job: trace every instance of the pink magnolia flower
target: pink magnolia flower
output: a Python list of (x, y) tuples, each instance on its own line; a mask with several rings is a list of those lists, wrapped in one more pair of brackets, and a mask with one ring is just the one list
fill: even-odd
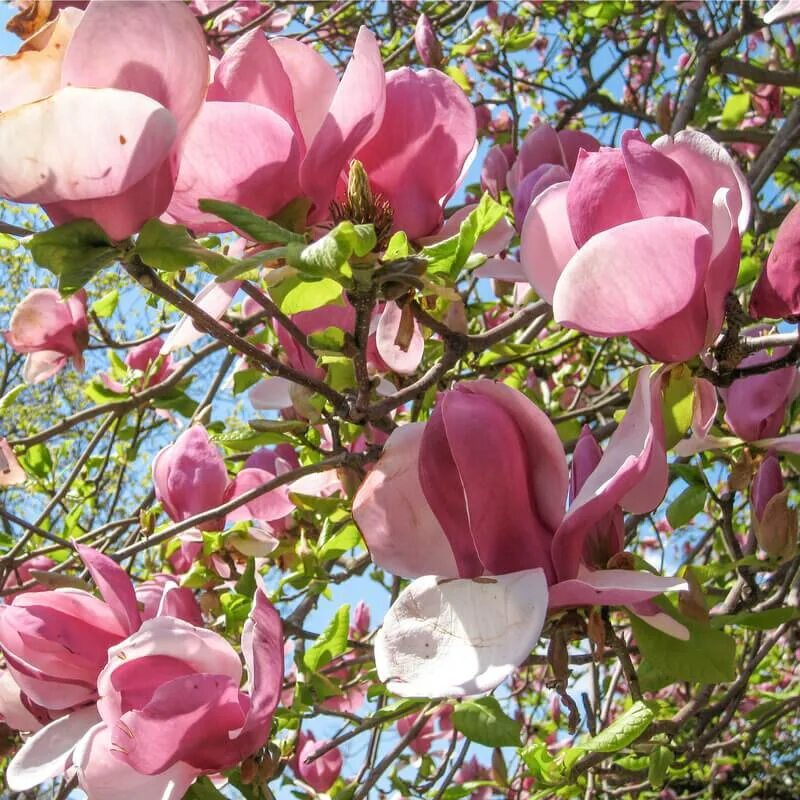
[[(33, 578), (33, 571), (45, 572), (57, 564), (55, 561), (46, 556), (37, 556), (25, 560), (9, 573), (3, 585), (3, 589), (6, 590), (19, 586)], [(38, 592), (47, 591), (46, 587), (40, 584), (38, 584), (24, 591), (29, 592)], [(5, 602), (9, 602), (11, 597), (16, 595), (5, 595)]]
[(357, 639), (366, 637), (369, 632), (371, 623), (371, 615), (369, 607), (363, 600), (359, 600), (353, 610), (350, 631), (350, 637)]
[(787, 318), (800, 316), (800, 204), (796, 204), (781, 225), (776, 236), (775, 242), (762, 272), (754, 288), (750, 304), (750, 312), (753, 317)]
[(7, 783), (21, 792), (61, 773), (71, 765), (76, 769), (81, 787), (96, 800), (120, 800), (133, 794), (140, 797), (181, 798), (196, 777), (231, 768), (261, 748), (268, 738), (283, 676), (283, 645), (280, 619), (262, 591), (258, 590), (242, 636), (242, 650), (248, 675), (247, 683), (240, 689), (243, 669), (238, 655), (220, 635), (166, 615), (144, 622), (137, 631), (108, 649), (107, 662), (96, 680), (100, 700), (54, 721), (28, 739), (8, 766)]
[(20, 689), (9, 670), (3, 666), (0, 670), (0, 720), (10, 728), (19, 731), (32, 732), (38, 730), (50, 720), (47, 710), (32, 702)]
[(78, 370), (84, 368), (83, 350), (87, 347), (89, 338), (85, 290), (80, 290), (64, 301), (57, 291), (52, 289), (34, 289), (16, 307), (11, 317), (9, 330), (3, 334), (7, 342), (16, 352), (28, 354), (23, 372), (23, 378), (28, 383), (38, 383), (51, 377), (60, 371), (70, 359)]
[[(472, 758), (464, 762), (456, 774), (455, 781), (457, 784), (461, 784), (478, 781), (491, 781), (491, 773), (489, 769), (481, 764), (476, 756), (472, 756)], [(489, 800), (493, 793), (492, 786), (481, 786), (470, 794), (471, 800)]]
[[(725, 420), (733, 432), (744, 441), (752, 442), (777, 436), (783, 426), (787, 411), (795, 397), (800, 393), (800, 374), (795, 366), (790, 366), (735, 380), (729, 387), (718, 389), (725, 405)], [(760, 351), (744, 359), (739, 366), (748, 367), (763, 365), (780, 358), (789, 351), (790, 347), (781, 347), (768, 354), (764, 351)]]
[(141, 605), (141, 616), (144, 621), (161, 616), (164, 604), (168, 602), (169, 616), (181, 619), (200, 628), (203, 624), (202, 612), (193, 592), (189, 588), (181, 587), (172, 576), (164, 574), (157, 574), (152, 579), (138, 584), (135, 589), (136, 600)]
[(338, 747), (333, 748), (310, 763), (306, 763), (305, 759), (311, 757), (321, 745), (327, 744), (327, 740), (317, 741), (311, 732), (302, 734), (302, 739), (298, 751), (295, 771), (299, 779), (310, 786), (317, 792), (327, 792), (333, 785), (341, 773), (343, 762), (343, 756)]
[(596, 153), (580, 152), (572, 179), (551, 186), (533, 200), (522, 229), (521, 262), (532, 285), (542, 297), (553, 304), (554, 316), (559, 323), (600, 337), (627, 335), (639, 350), (660, 361), (683, 361), (696, 355), (716, 337), (724, 319), (724, 298), (736, 283), (741, 237), (750, 216), (750, 193), (743, 175), (723, 148), (703, 133), (688, 130), (648, 145), (638, 131), (625, 131), (620, 149), (605, 148)]
[[(233, 480), (229, 479), (223, 458), (217, 447), (210, 442), (207, 432), (202, 426), (194, 425), (180, 435), (176, 441), (159, 452), (153, 462), (152, 472), (156, 496), (172, 520), (178, 522), (214, 508), (274, 479), (276, 475), (260, 467), (245, 466)], [(225, 523), (243, 520), (278, 520), (290, 513), (294, 507), (289, 497), (287, 487), (279, 487), (250, 501), (228, 513), (224, 519), (211, 519), (197, 525), (202, 530), (221, 530)]]
[[(415, 578), (388, 612), (375, 644), (379, 676), (402, 696), (440, 696), (482, 693), (496, 687), (528, 655), (539, 636), (548, 608), (601, 604), (630, 606), (682, 585), (682, 581), (631, 571), (603, 568), (602, 555), (619, 550), (618, 506), (635, 513), (648, 512), (662, 500), (668, 482), (660, 407), (660, 375), (652, 378), (646, 369), (640, 372), (629, 410), (600, 459), (586, 476), (594, 455), (578, 450), (572, 501), (565, 514), (569, 480), (566, 457), (556, 432), (544, 413), (514, 389), (487, 381), (464, 383), (442, 395), (428, 423), (406, 425), (396, 430), (387, 442), (383, 456), (361, 486), (352, 510), (376, 564), (397, 574)], [(504, 469), (487, 472), (486, 464), (502, 464)]]
[(93, 218), (112, 239), (122, 239), (137, 231), (146, 220), (160, 215), (168, 206), (176, 180), (177, 148), (205, 97), (209, 59), (203, 31), (188, 8), (182, 3), (154, 2), (142, 3), (91, 3), (84, 12), (68, 7), (27, 41), (17, 55), (0, 59), (0, 94), (3, 113), (0, 117), (0, 148), (7, 156), (0, 182), (0, 196), (20, 202), (40, 202), (55, 223), (81, 218)]
[(424, 13), (419, 15), (415, 28), (414, 37), (415, 46), (418, 54), (423, 64), (427, 67), (437, 68), (441, 65), (443, 56), (441, 46), (437, 38), (436, 33), (428, 17)]

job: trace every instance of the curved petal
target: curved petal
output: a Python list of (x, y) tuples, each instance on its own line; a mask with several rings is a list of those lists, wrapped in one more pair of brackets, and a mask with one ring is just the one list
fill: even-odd
[[(788, 406), (791, 401), (798, 373), (795, 367), (791, 366), (736, 380), (722, 392), (725, 408), (725, 420), (735, 434), (745, 441), (754, 441), (776, 436), (783, 424)], [(757, 363), (766, 363), (773, 359), (762, 352)]]
[(506, 188), (506, 181), (510, 166), (502, 145), (495, 145), (489, 149), (484, 160), (480, 175), (482, 189), (489, 192), (497, 200), (502, 190)]
[(80, 786), (92, 800), (128, 800), (132, 797), (148, 798), (148, 800), (182, 800), (190, 785), (202, 773), (183, 762), (178, 762), (167, 770), (156, 775), (143, 775), (114, 755), (109, 730), (104, 722), (93, 728), (83, 737), (73, 753), (73, 761), (76, 767)]
[(531, 128), (525, 136), (519, 149), (519, 153), (508, 177), (508, 187), (512, 195), (516, 196), (519, 190), (519, 186), (525, 177), (542, 165), (558, 165), (565, 168), (566, 164), (559, 134), (550, 125), (540, 124)]
[(668, 479), (663, 426), (660, 415), (660, 374), (652, 378), (648, 367), (640, 370), (628, 411), (612, 437), (596, 468), (588, 477), (570, 506), (553, 539), (552, 552), (557, 574), (561, 580), (572, 578), (577, 574), (586, 538), (591, 531), (592, 524), (601, 519), (617, 505), (622, 505), (634, 513), (643, 513), (657, 506), (666, 492)]
[(67, 364), (67, 358), (59, 352), (47, 350), (44, 350), (28, 354), (24, 365), (22, 376), (25, 383), (30, 384), (35, 384), (48, 379), (58, 373)]
[(712, 225), (714, 196), (721, 187), (731, 189), (730, 206), (733, 217), (737, 220), (739, 232), (743, 234), (747, 227), (751, 212), (751, 195), (748, 183), (735, 161), (721, 145), (702, 132), (693, 130), (684, 130), (672, 137), (663, 135), (653, 143), (653, 147), (666, 155), (681, 167), (691, 182), (695, 201), (696, 218), (711, 231)]
[(68, 306), (55, 289), (33, 289), (15, 308), (10, 318), (9, 329), (4, 338), (12, 348), (21, 354), (43, 349), (58, 350), (61, 355), (71, 355), (75, 350), (73, 335), (73, 320)]
[[(196, 306), (215, 319), (219, 320), (228, 309), (236, 293), (241, 285), (241, 281), (234, 280), (221, 283), (211, 280), (195, 297), (193, 301)], [(205, 335), (195, 327), (190, 317), (184, 316), (170, 333), (160, 350), (161, 355), (167, 355), (191, 344)]]
[(329, 110), (338, 86), (338, 78), (333, 68), (320, 53), (310, 46), (291, 38), (277, 38), (269, 40), (272, 48), (277, 55), (291, 84), (293, 108), (306, 148), (313, 141)]
[(567, 182), (571, 179), (569, 173), (562, 165), (543, 164), (524, 177), (517, 188), (514, 198), (513, 205), (514, 217), (517, 225), (521, 228), (532, 200), (548, 188), (559, 183)]
[(542, 299), (552, 304), (557, 283), (564, 269), (577, 250), (570, 227), (567, 207), (568, 183), (564, 182), (548, 188), (534, 199), (525, 217), (521, 233), (520, 260), (527, 279)]
[(643, 215), (636, 198), (621, 151), (605, 149), (594, 153), (580, 151), (567, 194), (567, 206), (570, 226), (576, 244), (580, 247), (589, 241), (594, 235), (621, 225), (641, 219)]
[(427, 69), (417, 72), (405, 67), (387, 74), (386, 82), (386, 102), (383, 123), (370, 139), (357, 151), (356, 156), (363, 164), (374, 190), (383, 195), (393, 208), (393, 228), (405, 231), (411, 239), (429, 235), (440, 226), (443, 218), (442, 199), (448, 196), (456, 185), (463, 165), (471, 153), (477, 135), (474, 108), (460, 87), (451, 79), (439, 71)]
[(419, 578), (406, 587), (389, 610), (375, 641), (375, 660), (379, 677), (390, 690), (403, 697), (460, 697), (487, 693), (504, 681), (529, 654), (538, 641), (544, 623), (548, 596), (547, 583), (542, 570), (527, 570), (495, 577), (450, 580), (427, 576)]
[(711, 346), (721, 330), (725, 314), (726, 298), (736, 285), (741, 255), (740, 237), (730, 205), (731, 201), (731, 190), (721, 187), (714, 196), (712, 212), (712, 252), (705, 283), (705, 290), (707, 311), (706, 344)]
[(485, 263), (472, 272), (477, 277), (482, 278), (493, 279), (515, 283), (521, 282), (527, 284), (528, 280), (528, 276), (524, 272), (522, 264), (512, 258), (489, 258)]
[(87, 8), (72, 38), (63, 63), (60, 85), (93, 88), (109, 87), (138, 93), (151, 98), (171, 112), (177, 123), (179, 133), (186, 129), (203, 103), (209, 78), (209, 66), (206, 41), (201, 27), (188, 7), (180, 3), (153, 0), (143, 3), (132, 0), (115, 0), (115, 3), (93, 3)]
[[(493, 228), (483, 235), (476, 242), (472, 252), (482, 253), (487, 256), (494, 256), (508, 248), (514, 236), (514, 228), (504, 216)], [(461, 224), (477, 206), (476, 202), (464, 206), (452, 213), (436, 233), (418, 240), (421, 245), (426, 246), (442, 241), (453, 236), (458, 235)]]
[(265, 217), (272, 216), (299, 194), (298, 172), (300, 153), (297, 140), (289, 124), (274, 112), (250, 103), (206, 102), (181, 143), (180, 162), (174, 193), (167, 212), (177, 221), (201, 233), (231, 231), (232, 224), (199, 210), (198, 201), (203, 198), (213, 198), (244, 206)]
[(129, 634), (138, 629), (141, 624), (141, 618), (134, 589), (128, 574), (109, 557), (92, 548), (77, 543), (75, 546), (82, 560), (88, 569), (98, 589), (124, 631)]
[(688, 311), (684, 320), (686, 345), (693, 345), (699, 332), (700, 345), (691, 355), (699, 351), (705, 336), (705, 302), (701, 304), (699, 319), (693, 303), (702, 289), (711, 250), (711, 238), (703, 226), (693, 220), (669, 217), (653, 217), (627, 223), (597, 234), (573, 256), (558, 280), (553, 299), (554, 318), (561, 324), (598, 336), (612, 336), (652, 330), (681, 312)]
[(325, 117), (308, 149), (300, 171), (300, 181), (305, 194), (314, 202), (319, 213), (324, 216), (336, 190), (337, 183), (343, 171), (355, 153), (378, 129), (383, 118), (386, 95), (385, 76), (378, 44), (373, 34), (362, 26), (358, 34), (352, 55)]
[[(252, 520), (268, 521), (280, 519), (291, 513), (296, 508), (288, 496), (288, 490), (287, 486), (281, 486), (250, 501), (246, 504), (228, 513), (226, 518), (227, 522), (234, 522), (242, 520)], [(229, 485), (224, 495), (223, 502), (227, 502), (274, 479), (274, 474), (259, 468), (249, 467), (241, 470), (236, 477)]]
[(22, 792), (63, 773), (69, 764), (72, 753), (77, 743), (99, 720), (95, 706), (91, 705), (73, 712), (56, 720), (28, 738), (8, 765), (6, 773), (6, 781), (11, 791)]
[(660, 216), (671, 216), (695, 218), (695, 204), (691, 184), (686, 174), (679, 164), (647, 143), (639, 130), (634, 129), (623, 132), (621, 143), (621, 150), (629, 179), (635, 195), (637, 204), (643, 216), (647, 217)]
[(715, 420), (718, 409), (718, 401), (716, 388), (711, 382), (701, 378), (695, 378), (694, 383), (692, 426), (693, 434), (701, 438), (707, 436)]
[(565, 165), (570, 172), (574, 171), (580, 151), (595, 152), (599, 150), (601, 146), (599, 141), (593, 136), (581, 130), (565, 129), (558, 132), (559, 138), (565, 161)]
[(686, 582), (680, 578), (658, 576), (648, 572), (616, 569), (608, 570), (586, 571), (577, 578), (563, 581), (550, 587), (549, 606), (550, 610), (566, 607), (581, 606), (615, 606), (635, 604), (670, 591), (679, 591), (688, 589)]
[(386, 303), (379, 320), (376, 331), (376, 344), (378, 352), (385, 364), (393, 371), (402, 375), (410, 375), (414, 373), (422, 360), (424, 349), (424, 340), (417, 320), (413, 320), (413, 331), (408, 345), (404, 348), (396, 342), (403, 317), (403, 313), (397, 303), (391, 301)]
[(449, 577), (458, 576), (458, 569), (447, 539), (426, 501), (420, 483), (418, 471), (419, 450), (425, 427), (424, 423), (410, 423), (397, 428), (385, 443), (381, 458), (369, 473), (359, 489), (353, 502), (353, 517), (365, 538), (373, 563), (395, 574), (405, 577), (415, 577), (428, 573)]
[(79, 200), (117, 195), (132, 187), (159, 166), (168, 155), (176, 134), (175, 119), (166, 108), (144, 95), (115, 89), (90, 89), (67, 87), (38, 102), (18, 107), (0, 115), (0, 150), (5, 154), (3, 171), (0, 175), (0, 195), (21, 202), (47, 203), (65, 200)]

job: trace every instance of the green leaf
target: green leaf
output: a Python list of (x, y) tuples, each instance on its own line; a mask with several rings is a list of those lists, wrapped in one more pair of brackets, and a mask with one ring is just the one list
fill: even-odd
[(235, 591), (240, 594), (245, 595), (252, 598), (256, 592), (257, 584), (255, 577), (255, 559), (251, 556), (247, 561), (247, 566), (235, 585)]
[(652, 710), (642, 701), (637, 701), (610, 725), (588, 741), (577, 744), (574, 748), (589, 752), (598, 752), (613, 753), (626, 747), (640, 737), (645, 730), (649, 727), (655, 716)]
[(445, 69), (446, 74), (464, 91), (468, 93), (471, 91), (471, 85), (469, 80), (462, 70), (455, 66), (447, 66)]
[(383, 258), (385, 261), (389, 261), (409, 257), (411, 250), (407, 235), (402, 231), (398, 231), (393, 234), (388, 243)]
[(350, 610), (349, 604), (345, 604), (340, 607), (331, 621), (312, 646), (304, 653), (303, 660), (306, 669), (316, 671), (347, 650), (347, 640), (349, 628)]
[(462, 222), (457, 235), (423, 249), (421, 254), (429, 260), (428, 274), (445, 274), (452, 278), (457, 277), (458, 273), (467, 262), (478, 239), (493, 228), (505, 215), (505, 208), (494, 200), (489, 194), (485, 193), (478, 205)]
[(294, 245), (289, 248), (288, 263), (306, 275), (317, 277), (336, 275), (352, 256), (363, 257), (373, 250), (377, 242), (374, 226), (370, 224), (354, 224), (349, 221), (343, 221), (318, 240), (304, 247)]
[(5, 250), (13, 250), (17, 248), (21, 243), (15, 238), (5, 233), (0, 232), (0, 249)]
[(225, 795), (220, 792), (206, 776), (200, 776), (191, 786), (188, 791), (184, 796), (184, 800), (225, 800)]
[(120, 252), (111, 242), (101, 227), (91, 220), (79, 219), (37, 234), (31, 238), (28, 246), (35, 261), (41, 266), (46, 268), (59, 278), (59, 290), (64, 297), (70, 296), (80, 289), (101, 270), (118, 260)]
[(663, 385), (663, 417), (667, 449), (673, 448), (684, 436), (691, 424), (692, 420), (694, 401), (694, 381), (691, 371), (683, 365), (679, 365), (670, 371)]
[(233, 394), (236, 395), (240, 394), (259, 382), (264, 376), (263, 371), (256, 369), (248, 369), (238, 370), (233, 374)]
[(151, 267), (165, 271), (176, 271), (202, 263), (214, 270), (224, 270), (233, 262), (225, 256), (202, 246), (190, 235), (187, 228), (181, 225), (166, 224), (155, 218), (145, 223), (136, 242), (135, 251), (144, 263)]
[(650, 755), (648, 771), (648, 779), (653, 789), (660, 789), (664, 784), (668, 770), (674, 760), (674, 755), (670, 749), (663, 745), (657, 745), (653, 750)]
[(455, 705), (452, 715), (454, 728), (474, 742), (491, 747), (520, 746), (521, 728), (520, 723), (506, 715), (496, 698), (489, 696), (478, 699), (462, 701)]
[(750, 93), (736, 93), (727, 98), (720, 120), (720, 127), (727, 128), (736, 128), (742, 121), (750, 108)]
[(14, 387), (1, 398), (0, 399), (0, 411), (4, 411), (12, 406), (19, 394), (27, 388), (27, 384), (22, 383)]
[(800, 619), (800, 609), (789, 607), (781, 607), (755, 612), (751, 611), (735, 614), (715, 616), (711, 619), (710, 624), (715, 628), (720, 628), (726, 625), (735, 625), (756, 630), (771, 630), (793, 620)]
[(38, 443), (33, 445), (20, 456), (20, 460), (27, 471), (39, 478), (44, 478), (52, 472), (53, 466), (52, 458), (48, 449), (43, 443)]
[(352, 523), (345, 526), (339, 531), (319, 545), (317, 551), (317, 557), (320, 561), (324, 561), (334, 559), (357, 546), (361, 543), (361, 536), (357, 527)]
[(119, 292), (116, 288), (105, 294), (91, 305), (91, 310), (100, 318), (107, 318), (112, 316), (118, 305), (119, 299)]
[(232, 203), (210, 199), (201, 199), (198, 206), (202, 211), (213, 214), (230, 223), (243, 232), (255, 241), (265, 243), (279, 243), (300, 242), (304, 241), (304, 237), (289, 230), (245, 208)]
[(695, 515), (703, 510), (705, 503), (707, 491), (704, 485), (693, 484), (688, 487), (669, 504), (666, 512), (667, 520), (674, 530), (690, 522)]
[(271, 288), (271, 295), (283, 313), (291, 315), (303, 311), (312, 310), (339, 301), (342, 294), (342, 285), (330, 278), (324, 278), (317, 280), (304, 280), (298, 276), (283, 279), (278, 285)]
[(736, 648), (734, 639), (721, 631), (687, 617), (679, 612), (663, 597), (653, 601), (663, 610), (687, 628), (689, 632), (689, 639), (685, 641), (669, 635), (648, 625), (643, 619), (632, 615), (631, 622), (635, 638), (643, 657), (639, 672), (639, 678), (643, 691), (654, 691), (670, 683), (681, 681), (692, 683), (724, 683), (735, 679), (735, 666)]

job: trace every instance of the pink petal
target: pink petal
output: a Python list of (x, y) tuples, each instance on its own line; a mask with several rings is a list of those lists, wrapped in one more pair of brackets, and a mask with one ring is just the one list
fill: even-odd
[(356, 156), (363, 164), (373, 187), (389, 201), (394, 213), (394, 229), (405, 231), (412, 240), (430, 234), (440, 226), (443, 218), (442, 199), (448, 196), (457, 184), (463, 166), (471, 152), (476, 139), (476, 127), (474, 110), (466, 95), (451, 79), (439, 71), (426, 69), (416, 72), (407, 67), (388, 73), (386, 81), (386, 109), (383, 123), (370, 140), (357, 151)]
[(750, 314), (755, 317), (766, 317), (781, 318), (800, 315), (800, 245), (800, 204), (796, 204), (785, 219), (778, 230), (773, 247), (753, 292), (750, 305)]
[(427, 572), (453, 578), (458, 575), (455, 560), (445, 535), (427, 503), (421, 487), (418, 472), (419, 449), (425, 426), (421, 423), (410, 423), (397, 428), (385, 443), (382, 456), (364, 480), (353, 502), (353, 516), (363, 535), (375, 564), (395, 574), (405, 577), (416, 577)]
[(588, 477), (570, 506), (553, 539), (552, 553), (557, 573), (562, 580), (574, 577), (577, 573), (587, 536), (593, 523), (603, 518), (618, 504), (635, 513), (645, 513), (659, 504), (666, 492), (668, 475), (660, 407), (660, 376), (651, 377), (649, 367), (640, 370), (628, 411), (612, 437), (597, 467)]
[(518, 192), (519, 186), (523, 179), (537, 168), (543, 165), (553, 165), (566, 166), (559, 135), (551, 126), (539, 124), (529, 130), (522, 142), (517, 158), (508, 177), (508, 188), (514, 197)]
[(246, 102), (273, 111), (289, 124), (302, 143), (302, 136), (295, 114), (292, 84), (275, 49), (260, 29), (255, 29), (238, 38), (225, 52), (214, 74), (214, 79), (208, 90), (207, 101)]
[(404, 589), (387, 614), (375, 642), (375, 660), (379, 678), (386, 683), (389, 690), (403, 697), (460, 697), (487, 693), (504, 681), (527, 657), (539, 638), (544, 622), (548, 598), (547, 582), (542, 570), (526, 570), (496, 577), (450, 580), (427, 576), (416, 579)]
[(705, 288), (707, 311), (706, 344), (711, 346), (721, 330), (725, 315), (726, 298), (736, 285), (741, 255), (740, 237), (731, 208), (731, 190), (722, 187), (714, 196), (712, 215), (712, 253), (705, 283)]
[[(145, 3), (117, 1), (113, 3), (90, 4), (72, 38), (62, 67), (61, 85), (94, 88), (108, 87), (136, 92), (151, 98), (170, 111), (180, 133), (186, 129), (200, 107), (206, 92), (209, 71), (206, 40), (202, 30), (188, 7), (181, 3), (152, 1)], [(94, 116), (88, 110), (83, 115)]]
[(293, 386), (292, 382), (280, 377), (268, 377), (261, 380), (249, 390), (248, 397), (254, 408), (260, 410), (279, 410), (292, 407), (291, 387)]
[(691, 182), (696, 206), (696, 218), (711, 231), (712, 224), (714, 196), (721, 187), (731, 189), (730, 207), (741, 234), (747, 229), (751, 211), (751, 193), (745, 178), (734, 160), (721, 145), (700, 131), (684, 130), (672, 137), (664, 136), (654, 142), (653, 147), (666, 155), (681, 167)]
[[(628, 334), (654, 358), (678, 361), (692, 357), (703, 348), (706, 328), (705, 303), (702, 292), (711, 249), (711, 238), (703, 226), (693, 220), (669, 217), (653, 217), (624, 224), (596, 235), (572, 258), (559, 279), (553, 298), (554, 317), (559, 323), (594, 335), (609, 336)], [(673, 337), (666, 337), (665, 323)]]
[(16, 792), (23, 792), (63, 773), (69, 764), (72, 753), (76, 745), (86, 732), (99, 721), (95, 706), (91, 705), (73, 712), (56, 720), (28, 738), (8, 765), (6, 779), (9, 788)]
[(343, 171), (359, 147), (372, 137), (379, 127), (383, 118), (386, 94), (385, 77), (379, 47), (373, 34), (362, 26), (357, 37), (353, 53), (325, 117), (312, 142), (307, 142), (308, 150), (300, 170), (300, 179), (304, 192), (315, 204), (318, 213), (324, 217), (336, 190), (337, 183)]
[(0, 180), (0, 195), (21, 202), (46, 203), (63, 200), (79, 200), (117, 195), (132, 187), (159, 166), (167, 156), (175, 137), (175, 120), (165, 108), (144, 95), (113, 89), (88, 89), (68, 87), (39, 102), (19, 107), (0, 115), (0, 147), (6, 156)]
[(718, 408), (718, 403), (716, 387), (711, 382), (701, 378), (695, 378), (694, 385), (692, 426), (693, 433), (699, 437), (705, 437), (710, 430), (715, 420)]
[(503, 149), (501, 145), (495, 145), (489, 149), (484, 161), (481, 171), (481, 188), (488, 192), (496, 199), (498, 199), (502, 190), (506, 188), (506, 179), (510, 166)]
[(549, 606), (550, 611), (565, 607), (580, 606), (617, 606), (640, 602), (670, 591), (678, 591), (688, 589), (687, 583), (680, 578), (664, 577), (641, 571), (615, 570), (599, 570), (583, 573), (579, 578), (562, 581), (550, 587)]
[(377, 350), (383, 360), (390, 370), (402, 375), (411, 375), (416, 371), (422, 359), (424, 348), (424, 340), (418, 323), (414, 320), (414, 328), (410, 343), (405, 350), (395, 343), (402, 317), (402, 311), (396, 302), (387, 302), (382, 312), (377, 326), (376, 335)]
[(523, 269), (522, 264), (512, 258), (490, 258), (472, 273), (477, 277), (501, 280), (515, 283), (522, 282), (527, 284), (528, 278)]
[(534, 199), (526, 215), (521, 233), (520, 260), (528, 280), (543, 300), (552, 303), (557, 283), (562, 272), (577, 250), (570, 227), (567, 211), (568, 183), (552, 185)]
[(533, 199), (546, 189), (556, 184), (569, 181), (570, 177), (569, 173), (562, 165), (543, 164), (528, 174), (521, 180), (514, 196), (513, 210), (516, 223), (520, 229)]
[(120, 566), (107, 556), (92, 548), (77, 543), (75, 546), (82, 560), (88, 569), (94, 582), (122, 628), (128, 634), (134, 632), (141, 624), (141, 618), (138, 608), (136, 596), (129, 576)]
[(568, 188), (567, 203), (570, 225), (576, 244), (580, 247), (597, 234), (620, 225), (642, 219), (643, 215), (636, 198), (621, 151), (607, 149), (594, 153), (581, 152)]
[(310, 145), (322, 125), (330, 107), (338, 86), (338, 78), (334, 69), (319, 52), (310, 46), (291, 38), (276, 38), (270, 40), (270, 44), (280, 60), (282, 66), (290, 81), (293, 101), (293, 108), (306, 148)]
[(15, 730), (29, 732), (41, 730), (42, 724), (31, 712), (22, 701), (22, 692), (8, 669), (2, 669), (0, 673), (0, 719), (9, 727)]
[(58, 373), (67, 364), (67, 358), (59, 352), (44, 350), (28, 354), (24, 365), (22, 376), (25, 383), (34, 384), (41, 382), (48, 379)]
[[(228, 513), (226, 521), (230, 523), (245, 520), (253, 520), (268, 521), (280, 519), (291, 513), (296, 508), (288, 496), (288, 490), (287, 486), (282, 486), (250, 501), (246, 504)], [(248, 467), (240, 471), (236, 477), (229, 485), (222, 501), (227, 502), (257, 487), (261, 486), (275, 478), (274, 474), (260, 468)]]
[[(67, 304), (63, 302), (58, 292), (53, 289), (34, 289), (16, 306), (10, 320), (10, 330), (5, 336), (7, 343), (18, 352), (23, 353), (48, 347), (53, 348), (56, 343), (61, 344), (66, 353), (70, 352), (67, 348), (71, 340), (72, 318)], [(65, 338), (64, 331), (70, 332)]]
[(583, 131), (570, 129), (566, 129), (558, 132), (559, 141), (564, 155), (565, 165), (570, 172), (574, 171), (580, 151), (581, 149), (587, 152), (597, 152), (600, 148), (600, 142), (594, 137)]
[[(514, 228), (504, 216), (493, 228), (478, 239), (472, 251), (488, 256), (494, 256), (508, 248), (514, 236)], [(425, 246), (439, 242), (451, 237), (458, 235), (461, 224), (477, 206), (476, 202), (464, 206), (453, 212), (435, 234), (419, 239), (419, 244)]]
[[(231, 225), (215, 216), (199, 211), (198, 201), (203, 198), (212, 198), (245, 206), (260, 215), (270, 217), (300, 193), (297, 177), (300, 155), (297, 141), (289, 124), (274, 112), (251, 103), (206, 102), (181, 143), (180, 162), (175, 191), (167, 211), (176, 221), (189, 227), (196, 233), (231, 231)], [(221, 141), (227, 142), (223, 149), (218, 145)]]
[[(236, 293), (241, 285), (241, 281), (236, 280), (220, 283), (212, 280), (194, 298), (194, 304), (218, 321), (227, 311)], [(177, 350), (190, 345), (203, 336), (203, 332), (195, 327), (190, 317), (184, 315), (169, 335), (160, 350), (161, 354), (167, 355)]]
[(156, 775), (142, 775), (116, 756), (112, 748), (109, 730), (105, 723), (101, 723), (90, 730), (73, 751), (73, 761), (77, 769), (80, 786), (92, 800), (128, 800), (132, 797), (148, 798), (148, 800), (181, 800), (193, 782), (202, 773), (183, 762), (178, 762), (163, 772)]
[(674, 161), (648, 144), (639, 130), (627, 130), (622, 135), (621, 150), (624, 162), (641, 214), (646, 217), (665, 216), (672, 216), (694, 218), (695, 206), (692, 188), (688, 177), (681, 167)]

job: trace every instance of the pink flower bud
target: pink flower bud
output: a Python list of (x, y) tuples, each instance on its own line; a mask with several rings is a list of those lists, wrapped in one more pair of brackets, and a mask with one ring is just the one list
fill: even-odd
[(363, 600), (359, 600), (353, 611), (353, 617), (352, 632), (355, 633), (360, 637), (364, 637), (369, 633), (371, 620), (370, 609)]
[(162, 358), (158, 367), (139, 388), (146, 388), (147, 386), (159, 384), (165, 380), (174, 372), (175, 368), (171, 354), (161, 357), (161, 350), (164, 340), (160, 337), (156, 337), (131, 349), (128, 353), (125, 362), (128, 367), (146, 374), (150, 372), (152, 364), (158, 359)]
[(441, 65), (443, 57), (441, 46), (438, 41), (435, 31), (428, 17), (424, 14), (420, 14), (416, 24), (414, 38), (416, 48), (421, 60), (426, 67), (439, 68)]
[(762, 520), (768, 501), (783, 490), (784, 484), (779, 462), (774, 453), (769, 453), (759, 467), (753, 479), (751, 487), (751, 496), (753, 512), (757, 520)]
[(326, 744), (327, 740), (316, 741), (312, 733), (308, 733), (298, 753), (296, 772), (298, 777), (318, 792), (327, 792), (339, 777), (343, 763), (343, 757), (338, 747), (333, 748), (308, 764), (305, 760), (314, 754), (320, 746)]
[(789, 318), (800, 315), (800, 204), (796, 204), (792, 209), (779, 228), (774, 244), (762, 273), (757, 282), (751, 298), (750, 313), (753, 317)]

